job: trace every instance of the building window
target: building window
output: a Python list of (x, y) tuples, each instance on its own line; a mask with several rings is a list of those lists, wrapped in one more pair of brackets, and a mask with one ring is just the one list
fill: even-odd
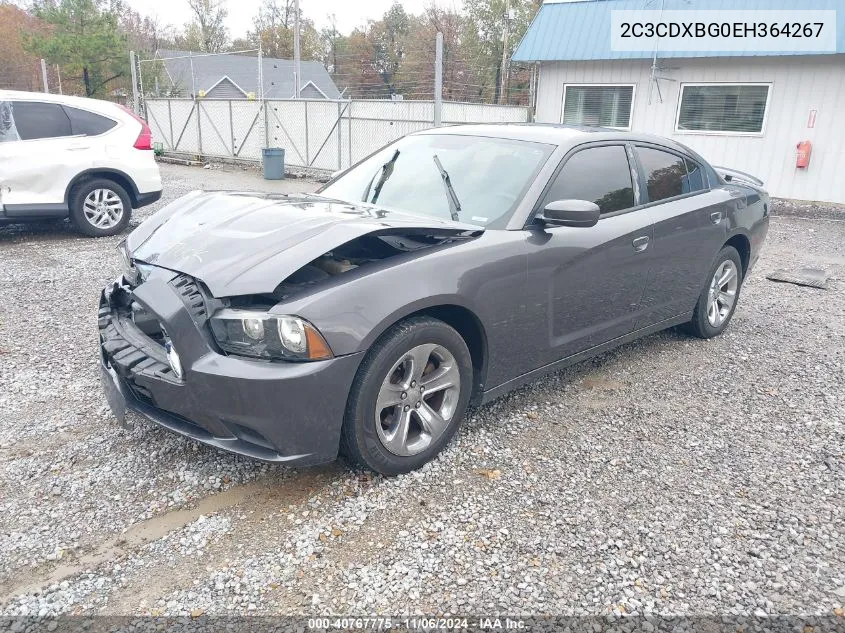
[(563, 113), (562, 120), (563, 124), (595, 126), (629, 130), (631, 126), (631, 119), (634, 94), (634, 85), (579, 85), (567, 84), (564, 86)]
[(675, 132), (696, 132), (738, 135), (747, 134), (758, 135), (763, 133), (767, 113), (771, 84), (682, 84)]

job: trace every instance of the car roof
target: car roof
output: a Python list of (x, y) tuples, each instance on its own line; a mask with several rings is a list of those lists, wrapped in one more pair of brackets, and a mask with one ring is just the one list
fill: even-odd
[(0, 101), (18, 100), (19, 101), (39, 101), (49, 103), (57, 103), (105, 114), (113, 118), (119, 116), (122, 112), (114, 102), (91, 98), (55, 94), (49, 93), (6, 90), (0, 90)]
[(437, 134), (481, 136), (550, 144), (558, 146), (571, 147), (589, 142), (613, 141), (626, 142), (624, 141), (652, 143), (687, 153), (692, 153), (688, 148), (670, 139), (655, 135), (617, 130), (593, 126), (535, 123), (497, 123), (493, 124), (466, 124), (434, 128), (414, 133), (416, 135)]

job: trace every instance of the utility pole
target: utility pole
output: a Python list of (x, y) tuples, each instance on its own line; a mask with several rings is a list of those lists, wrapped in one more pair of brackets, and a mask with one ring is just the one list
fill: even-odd
[(137, 65), (137, 58), (134, 51), (130, 51), (130, 60), (131, 74), (133, 98), (133, 110), (137, 115), (139, 112), (140, 102), (138, 86)]
[(443, 33), (438, 31), (436, 35), (435, 68), (434, 103), (434, 126), (438, 127), (442, 125), (442, 99), (443, 59)]
[(508, 46), (509, 34), (510, 12), (510, 0), (506, 0), (504, 16), (503, 35), (503, 50), (500, 74), (500, 83), (499, 104), (505, 99), (506, 81), (506, 76), (508, 72)]
[(294, 87), (295, 91), (294, 98), (299, 99), (301, 90), (300, 86), (301, 82), (300, 43), (300, 19), (299, 0), (294, 0), (294, 82)]
[(43, 93), (49, 93), (47, 74), (46, 63), (45, 59), (41, 58), (41, 66), (43, 85)]

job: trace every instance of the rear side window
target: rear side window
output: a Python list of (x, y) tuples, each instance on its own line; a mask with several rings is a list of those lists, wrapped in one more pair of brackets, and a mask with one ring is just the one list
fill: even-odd
[[(637, 147), (637, 152), (647, 180), (647, 189), (650, 202), (654, 202), (682, 195), (684, 191), (687, 178), (687, 170), (684, 159), (674, 154), (646, 147)], [(689, 189), (689, 182), (685, 187)]]
[(38, 102), (18, 101), (12, 103), (12, 110), (15, 127), (21, 140), (30, 140), (63, 137), (72, 135), (70, 120), (64, 111), (61, 105), (57, 104)]
[(554, 181), (544, 201), (544, 206), (554, 201), (569, 199), (585, 200), (596, 203), (604, 214), (634, 207), (634, 191), (631, 176), (631, 172), (625, 148), (620, 145), (588, 148), (580, 151), (570, 157)]
[(683, 193), (690, 193), (703, 190), (708, 189), (703, 171), (700, 165), (686, 158), (685, 160), (687, 171), (687, 175), (683, 185)]
[(108, 118), (88, 111), (68, 106), (63, 106), (65, 112), (69, 118), (73, 135), (78, 135), (95, 136), (103, 133), (111, 129), (117, 124), (114, 120)]

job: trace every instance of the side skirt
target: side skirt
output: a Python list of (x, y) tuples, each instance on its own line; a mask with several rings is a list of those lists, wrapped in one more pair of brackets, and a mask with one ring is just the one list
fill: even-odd
[(624, 344), (635, 340), (687, 322), (691, 319), (691, 314), (683, 314), (635, 331), (607, 342), (554, 362), (517, 377), (487, 391), (482, 395), (480, 404), (485, 404), (513, 390), (547, 375), (561, 370)]
[(7, 204), (2, 207), (5, 214), (4, 219), (20, 221), (67, 217), (70, 212), (66, 203), (45, 203), (43, 204)]

